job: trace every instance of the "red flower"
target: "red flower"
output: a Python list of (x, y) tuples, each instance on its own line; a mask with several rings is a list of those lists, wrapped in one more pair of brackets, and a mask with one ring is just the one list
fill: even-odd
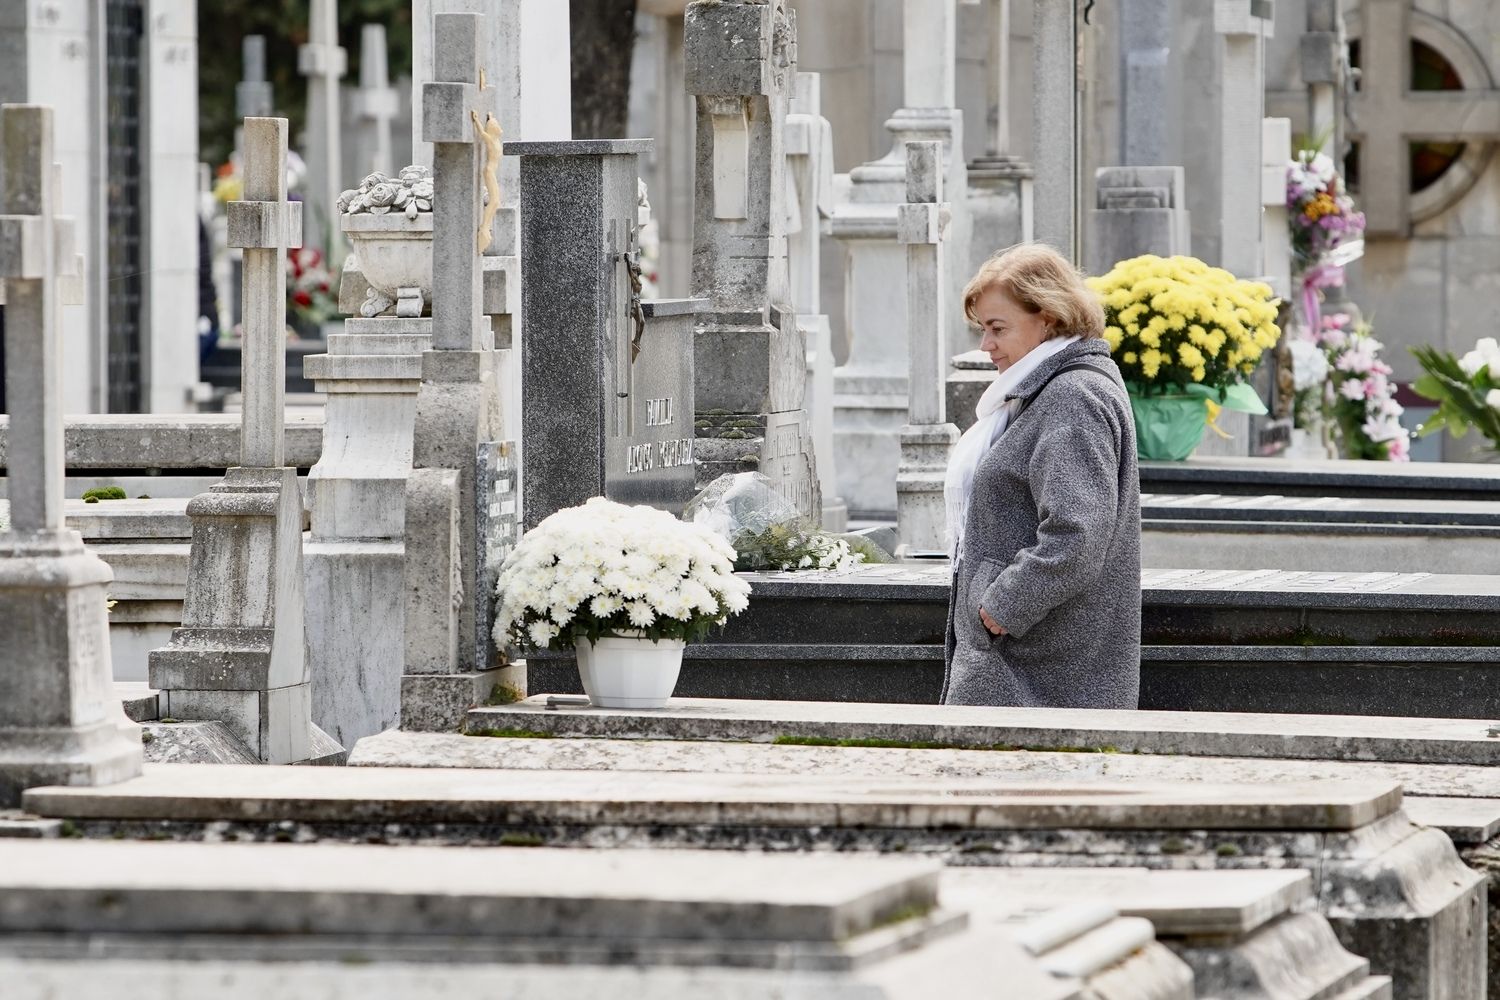
[(310, 308), (312, 304), (312, 296), (307, 292), (299, 289), (293, 296), (294, 303), (303, 308)]

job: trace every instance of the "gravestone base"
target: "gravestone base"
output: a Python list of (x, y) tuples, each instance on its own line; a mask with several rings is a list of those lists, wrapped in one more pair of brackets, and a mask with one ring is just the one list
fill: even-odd
[[(4, 622), (0, 661), (9, 665), (0, 675), (0, 808), (16, 805), (23, 789), (42, 784), (97, 785), (121, 781), (140, 774), (142, 757), (138, 728), (127, 720), (113, 690), (108, 658), (109, 644), (106, 604), (111, 571), (98, 557), (86, 551), (77, 532), (66, 531), (0, 535), (0, 622)], [(35, 686), (22, 683), (29, 676), (44, 682)]]
[(229, 468), (223, 482), (190, 501), (186, 510), (193, 523), (193, 543), (182, 627), (173, 630), (171, 643), (149, 655), (149, 683), (158, 691), (162, 717), (221, 721), (265, 764), (288, 764), (312, 757), (311, 687), (305, 649), (301, 523), (302, 507), (295, 468)]
[(309, 672), (314, 679), (312, 719), (342, 746), (352, 746), (358, 739), (397, 726), (400, 713), (400, 679), (404, 669), (402, 625), (404, 612), (402, 594), (404, 547), (402, 541), (313, 541), (304, 542), (304, 569), (308, 597), (306, 624)]
[(313, 537), (324, 539), (401, 538), (405, 479), (411, 465), (412, 436), (421, 371), (421, 355), (431, 347), (431, 319), (376, 318), (346, 320), (344, 333), (328, 337), (328, 353), (307, 358), (304, 372), (327, 397), (322, 454), (308, 476)]
[(469, 709), (495, 699), (500, 702), (527, 694), (527, 664), (522, 660), (496, 669), (458, 674), (406, 674), (401, 677), (401, 696), (400, 728), (405, 731), (424, 732), (453, 732), (461, 729)]
[(930, 552), (945, 551), (946, 504), (944, 494), (945, 475), (951, 451), (960, 436), (952, 423), (904, 426), (901, 435), (902, 462), (897, 476), (898, 528), (902, 547), (910, 552), (923, 551)]
[(851, 518), (894, 519), (898, 504), (892, 470), (900, 466), (900, 434), (908, 419), (907, 379), (905, 375), (886, 375), (853, 372), (843, 368), (835, 373), (835, 416), (834, 443), (840, 494), (846, 499)]
[[(433, 350), (423, 354), (422, 381), (417, 400), (412, 461), (413, 470), (453, 470), (456, 474), (457, 535), (453, 547), (459, 596), (476, 577), (476, 473), (478, 446), (503, 437), (495, 351), (484, 349), (475, 351)], [(457, 607), (457, 633), (452, 672), (471, 672), (483, 657), (479, 652), (490, 647), (488, 610), (473, 599), (462, 599)], [(414, 538), (413, 513), (407, 510), (405, 538)], [(489, 342), (491, 336), (486, 328), (482, 341)], [(412, 617), (408, 613), (407, 627), (412, 628)]]

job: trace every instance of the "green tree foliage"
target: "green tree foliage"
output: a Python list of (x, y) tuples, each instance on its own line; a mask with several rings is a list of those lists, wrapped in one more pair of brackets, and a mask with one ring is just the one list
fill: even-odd
[[(309, 0), (198, 0), (200, 159), (216, 166), (229, 160), (236, 124), (235, 90), (242, 77), (241, 42), (246, 35), (260, 34), (266, 37), (267, 78), (272, 84), (275, 114), (289, 118), (294, 147), (298, 142), (305, 119), (306, 81), (297, 71), (297, 49), (308, 40)], [(410, 0), (339, 0), (339, 41), (348, 53), (349, 66), (346, 84), (357, 83), (359, 72), (359, 47), (362, 25), (369, 23), (383, 24), (386, 29), (390, 78), (394, 81), (411, 74)]]

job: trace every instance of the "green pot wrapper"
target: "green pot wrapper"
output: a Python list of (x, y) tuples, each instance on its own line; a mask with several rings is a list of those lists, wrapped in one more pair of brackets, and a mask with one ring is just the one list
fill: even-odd
[(1188, 458), (1202, 438), (1207, 421), (1207, 409), (1204, 399), (1196, 395), (1169, 395), (1141, 396), (1131, 392), (1130, 399), (1135, 424), (1138, 456), (1142, 459), (1178, 461)]
[(1181, 461), (1190, 456), (1201, 440), (1210, 418), (1210, 406), (1260, 415), (1269, 412), (1250, 385), (1239, 383), (1222, 391), (1196, 384), (1187, 386), (1179, 393), (1164, 395), (1143, 395), (1135, 384), (1128, 387), (1136, 431), (1138, 456), (1145, 460)]

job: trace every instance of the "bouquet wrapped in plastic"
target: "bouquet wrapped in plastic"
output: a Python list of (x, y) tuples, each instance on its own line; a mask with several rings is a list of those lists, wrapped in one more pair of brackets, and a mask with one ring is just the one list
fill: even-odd
[(749, 472), (720, 476), (699, 493), (684, 509), (683, 520), (709, 528), (731, 544), (736, 552), (735, 570), (740, 571), (809, 569), (845, 571), (865, 561), (886, 562), (890, 557), (860, 536), (838, 536), (825, 533), (801, 516), (794, 504), (776, 492), (764, 474)]

